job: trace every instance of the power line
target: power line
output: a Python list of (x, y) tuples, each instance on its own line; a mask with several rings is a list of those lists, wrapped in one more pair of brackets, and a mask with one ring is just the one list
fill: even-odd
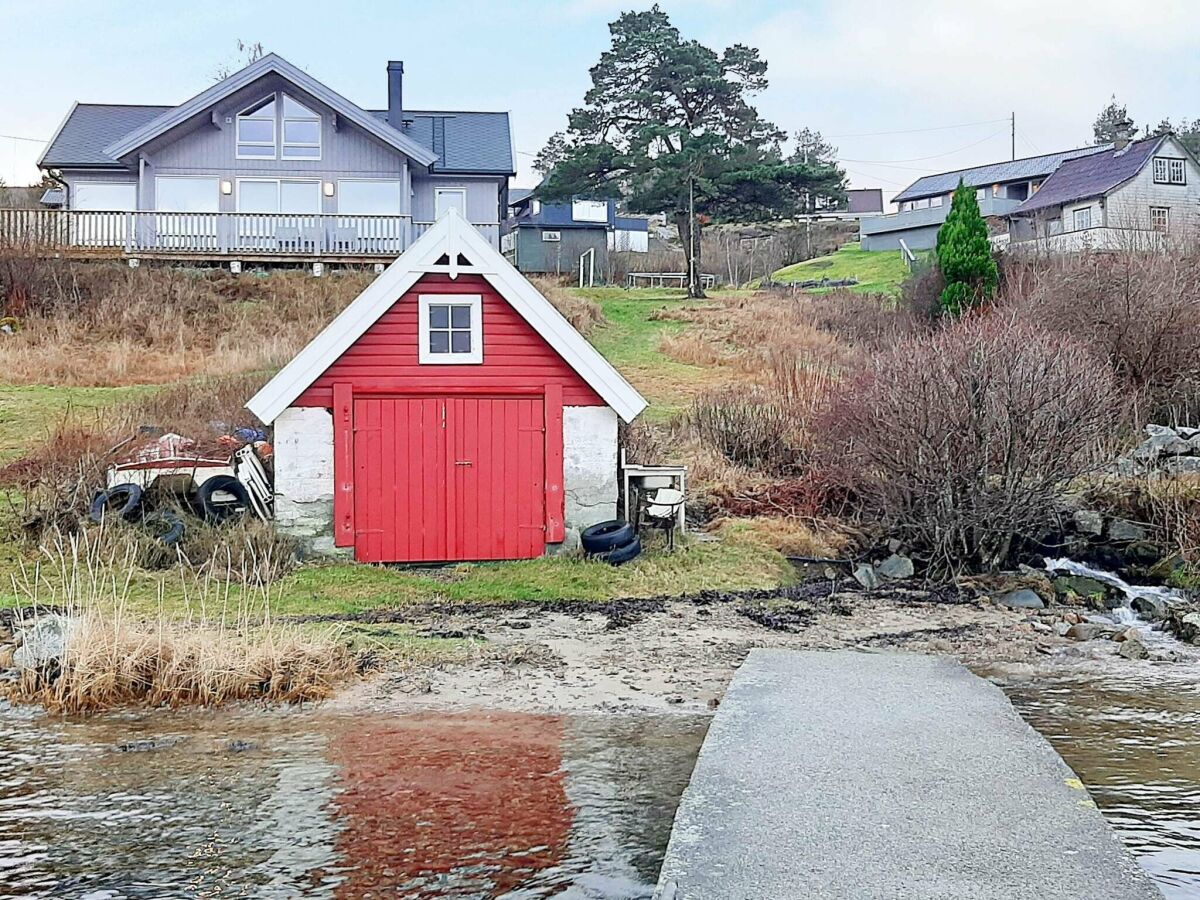
[(864, 137), (919, 133), (934, 131), (947, 130), (991, 124), (1010, 121), (1007, 117), (1002, 119), (980, 121), (976, 122), (925, 128), (863, 133), (854, 133), (831, 135), (824, 136), (830, 139), (837, 139), (855, 137)]
[(1004, 133), (1000, 131), (993, 133), (982, 139), (947, 152), (917, 158), (890, 160), (871, 160), (843, 158), (842, 161), (863, 164), (871, 164), (886, 165), (895, 163), (918, 162), (946, 157), (972, 148), (995, 138)]
[(36, 143), (47, 143), (46, 139), (39, 139), (6, 134), (0, 134), (0, 139), (7, 139), (17, 141), (26, 141)]
[(898, 188), (905, 188), (907, 184), (898, 183), (881, 177), (852, 169), (846, 168), (846, 172), (874, 181), (883, 183)]

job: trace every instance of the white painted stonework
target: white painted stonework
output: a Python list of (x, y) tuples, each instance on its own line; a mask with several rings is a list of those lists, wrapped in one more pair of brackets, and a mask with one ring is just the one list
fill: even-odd
[(274, 422), (275, 474), (275, 522), (277, 531), (299, 538), (315, 553), (342, 553), (344, 549), (333, 546), (333, 508), (334, 486), (332, 413), (324, 408), (288, 407)]
[(617, 467), (618, 439), (618, 417), (613, 409), (606, 406), (572, 407), (564, 407), (563, 431), (564, 439), (564, 482), (566, 539), (563, 544), (569, 547), (577, 543), (579, 531), (590, 525), (616, 517), (618, 490)]

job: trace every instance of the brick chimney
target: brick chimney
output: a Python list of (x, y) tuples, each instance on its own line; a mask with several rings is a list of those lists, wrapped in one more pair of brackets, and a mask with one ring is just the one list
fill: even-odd
[(388, 79), (388, 96), (387, 121), (395, 129), (399, 130), (403, 128), (403, 80), (404, 66), (403, 61), (388, 61), (387, 67)]

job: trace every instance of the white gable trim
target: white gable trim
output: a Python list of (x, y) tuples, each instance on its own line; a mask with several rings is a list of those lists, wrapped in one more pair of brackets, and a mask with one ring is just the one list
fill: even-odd
[[(488, 241), (453, 209), (432, 226), (245, 405), (264, 423), (270, 424), (309, 387), (427, 272), (446, 272), (454, 279), (461, 273), (480, 274), (625, 421), (630, 422), (645, 409), (647, 402), (617, 371)], [(459, 266), (459, 253), (469, 262)], [(436, 263), (445, 254), (449, 264)]]
[(423, 165), (430, 165), (438, 159), (437, 155), (335, 92), (277, 55), (271, 53), (254, 62), (103, 149), (106, 155), (118, 159), (128, 154), (265, 75), (274, 72), (334, 110), (338, 114)]

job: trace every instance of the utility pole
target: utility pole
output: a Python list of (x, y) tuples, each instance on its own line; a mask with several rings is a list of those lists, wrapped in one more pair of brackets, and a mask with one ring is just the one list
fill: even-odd
[(1011, 111), (1011, 159), (1015, 160), (1016, 156), (1015, 143), (1016, 136), (1015, 135), (1015, 111)]

